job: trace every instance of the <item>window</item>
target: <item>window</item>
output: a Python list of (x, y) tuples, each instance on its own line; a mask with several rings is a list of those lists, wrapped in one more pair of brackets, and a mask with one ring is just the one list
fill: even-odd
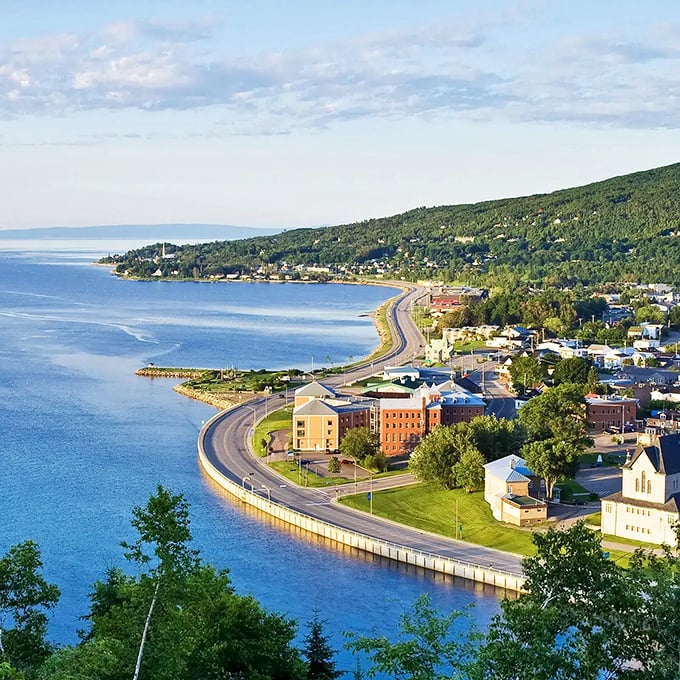
[(646, 481), (646, 475), (645, 471), (642, 471), (641, 476), (641, 492), (645, 493)]
[(647, 483), (647, 493), (650, 494), (651, 494), (651, 480), (648, 480)]
[(635, 480), (635, 492), (639, 492), (640, 490), (640, 481), (637, 477)]

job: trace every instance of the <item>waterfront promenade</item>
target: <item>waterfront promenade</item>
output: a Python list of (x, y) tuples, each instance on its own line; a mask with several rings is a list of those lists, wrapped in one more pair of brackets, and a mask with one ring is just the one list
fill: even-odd
[[(514, 590), (520, 589), (523, 583), (519, 556), (431, 534), (350, 509), (337, 503), (336, 491), (332, 488), (314, 489), (299, 487), (287, 481), (253, 455), (250, 442), (253, 423), (277, 406), (277, 397), (263, 397), (218, 414), (205, 424), (199, 435), (199, 459), (207, 474), (235, 497), (287, 522), (347, 545), (414, 565)], [(408, 361), (421, 351), (423, 339), (410, 314), (411, 304), (424, 294), (418, 286), (410, 286), (390, 304), (386, 314), (393, 341), (392, 349), (377, 361), (358, 365), (343, 376), (335, 376), (326, 382), (333, 385), (362, 378), (386, 364)], [(394, 484), (393, 479), (373, 481), (373, 491)], [(367, 481), (357, 490), (366, 491)]]

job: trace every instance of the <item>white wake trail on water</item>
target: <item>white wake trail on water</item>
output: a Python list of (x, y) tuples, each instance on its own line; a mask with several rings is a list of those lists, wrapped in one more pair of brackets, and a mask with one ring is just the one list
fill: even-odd
[(47, 315), (32, 314), (21, 312), (12, 312), (0, 311), (0, 316), (10, 318), (15, 318), (39, 321), (43, 321), (75, 324), (73, 325), (98, 326), (119, 330), (140, 342), (154, 344), (160, 344), (160, 341), (143, 330), (123, 323), (117, 323), (78, 318)]

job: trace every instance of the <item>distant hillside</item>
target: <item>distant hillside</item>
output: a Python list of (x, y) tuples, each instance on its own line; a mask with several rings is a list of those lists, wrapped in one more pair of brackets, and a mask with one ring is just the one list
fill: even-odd
[(117, 225), (74, 227), (52, 227), (21, 229), (0, 230), (0, 239), (41, 239), (126, 240), (168, 241), (179, 240), (230, 240), (269, 235), (280, 232), (281, 228), (253, 228), (229, 225), (195, 224), (161, 224), (157, 225)]
[(173, 260), (159, 262), (157, 246), (130, 252), (116, 259), (118, 273), (139, 276), (192, 277), (199, 278), (259, 272), (290, 272), (301, 265), (327, 267), (335, 274), (374, 274), (411, 279), (430, 277), (492, 285), (534, 284), (549, 285), (597, 284), (609, 281), (680, 282), (680, 163), (547, 194), (505, 199), (472, 204), (415, 209), (403, 214), (341, 226), (293, 230), (271, 236), (253, 238), (232, 242), (177, 247)]

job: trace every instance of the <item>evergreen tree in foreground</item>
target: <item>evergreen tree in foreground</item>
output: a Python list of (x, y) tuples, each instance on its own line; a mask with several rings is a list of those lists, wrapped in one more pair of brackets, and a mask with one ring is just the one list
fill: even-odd
[(323, 627), (326, 622), (319, 619), (318, 612), (315, 611), (313, 619), (308, 624), (309, 631), (304, 640), (303, 654), (307, 660), (307, 680), (334, 680), (343, 674), (336, 669), (336, 665), (334, 660), (335, 652), (329, 644), (329, 637), (323, 633)]

